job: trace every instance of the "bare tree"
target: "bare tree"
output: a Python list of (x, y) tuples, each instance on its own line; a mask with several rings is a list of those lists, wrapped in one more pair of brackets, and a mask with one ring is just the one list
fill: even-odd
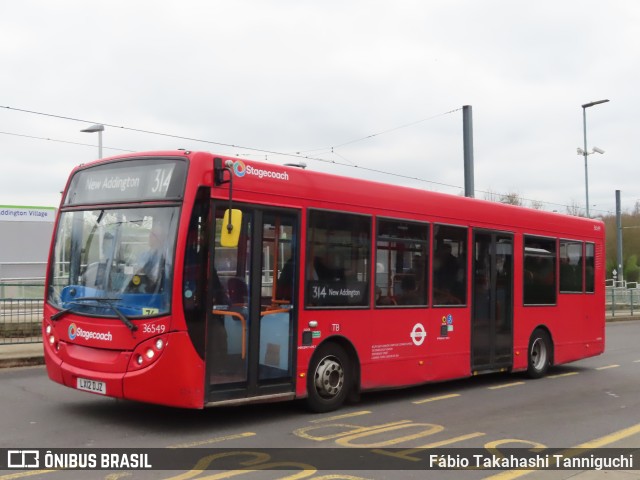
[(533, 209), (538, 210), (542, 210), (543, 208), (543, 202), (538, 200), (531, 200), (530, 203), (530, 207)]
[(506, 204), (518, 206), (523, 206), (523, 202), (519, 194), (515, 192), (510, 192), (506, 194), (500, 196), (500, 202)]
[(575, 200), (571, 200), (571, 204), (567, 206), (567, 214), (575, 216), (585, 216), (583, 211), (582, 209)]
[(499, 202), (501, 197), (501, 195), (495, 192), (491, 189), (490, 189), (486, 191), (485, 191), (483, 195), (484, 200), (492, 201), (495, 202)]

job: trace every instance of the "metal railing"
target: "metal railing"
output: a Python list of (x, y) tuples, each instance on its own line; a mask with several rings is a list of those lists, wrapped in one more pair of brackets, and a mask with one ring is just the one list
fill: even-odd
[(43, 304), (43, 299), (23, 298), (15, 298), (11, 299), (0, 299), (0, 344), (29, 343), (36, 343), (41, 341), (41, 331)]
[(620, 316), (618, 317), (640, 315), (640, 289), (635, 282), (633, 288), (630, 288), (631, 284), (629, 284), (625, 287), (619, 287), (607, 286), (605, 290), (605, 303), (607, 312), (611, 314), (613, 317)]
[(42, 341), (41, 328), (43, 311), (44, 285), (44, 280), (38, 279), (30, 279), (26, 280), (14, 280), (0, 283), (0, 345), (23, 343), (37, 343)]
[[(31, 283), (17, 282), (0, 282), (0, 345), (20, 343), (37, 343), (41, 341), (41, 326), (43, 311), (44, 285), (42, 281), (35, 282), (31, 279)], [(629, 284), (625, 287), (619, 287), (607, 286), (605, 296), (606, 310), (614, 317), (620, 317), (640, 315), (640, 285)]]

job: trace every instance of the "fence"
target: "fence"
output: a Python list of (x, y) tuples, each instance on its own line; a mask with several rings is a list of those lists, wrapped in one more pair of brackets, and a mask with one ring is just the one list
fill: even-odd
[(25, 281), (0, 282), (0, 344), (33, 343), (41, 342), (41, 328), (43, 311), (44, 285), (43, 280), (31, 280)]
[(640, 289), (635, 283), (631, 289), (629, 283), (626, 287), (606, 287), (606, 309), (613, 317), (620, 316), (618, 317), (640, 315)]
[[(37, 343), (41, 341), (41, 326), (43, 310), (44, 285), (42, 281), (35, 282), (31, 279), (30, 283), (18, 282), (0, 283), (0, 345), (19, 343)], [(620, 317), (640, 315), (640, 285), (634, 285), (632, 289), (630, 284), (625, 287), (606, 286), (606, 310), (614, 317)]]

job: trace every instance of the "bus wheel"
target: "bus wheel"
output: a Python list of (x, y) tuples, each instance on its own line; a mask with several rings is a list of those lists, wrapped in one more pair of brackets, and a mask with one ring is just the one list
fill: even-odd
[(340, 407), (345, 400), (349, 392), (351, 384), (351, 377), (348, 356), (342, 347), (334, 343), (329, 343), (320, 347), (312, 357), (307, 379), (307, 388), (308, 392), (307, 403), (310, 410), (319, 413), (329, 412)]
[(533, 333), (529, 342), (528, 355), (528, 368), (527, 373), (530, 378), (539, 378), (545, 375), (551, 363), (551, 341), (547, 332), (541, 329), (536, 329)]

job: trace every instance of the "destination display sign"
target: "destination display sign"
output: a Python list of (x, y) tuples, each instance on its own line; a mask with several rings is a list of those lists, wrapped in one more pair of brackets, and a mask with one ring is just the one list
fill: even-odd
[(310, 306), (367, 306), (367, 292), (366, 288), (367, 284), (364, 282), (337, 282), (315, 281), (307, 281), (307, 296)]
[(65, 206), (72, 205), (167, 199), (181, 199), (184, 191), (187, 168), (187, 164), (184, 160), (155, 158), (149, 159), (126, 160), (97, 166), (78, 171), (73, 177), (64, 202)]

